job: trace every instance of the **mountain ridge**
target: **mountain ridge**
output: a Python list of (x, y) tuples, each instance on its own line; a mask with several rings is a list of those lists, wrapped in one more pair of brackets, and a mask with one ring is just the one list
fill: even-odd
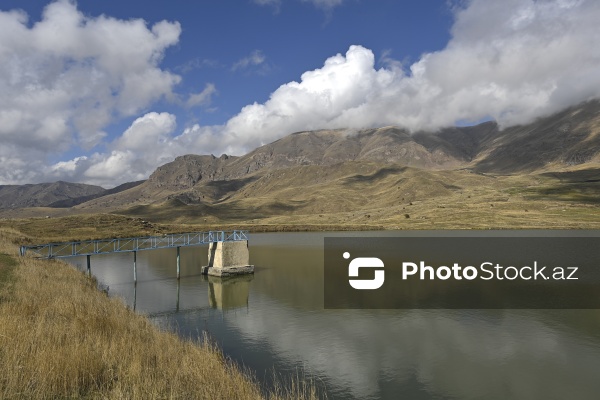
[[(105, 193), (100, 197), (61, 200), (58, 204), (73, 205), (72, 210), (78, 212), (114, 212), (137, 206), (195, 206), (198, 215), (229, 215), (222, 205), (255, 215), (291, 212), (333, 212), (336, 208), (318, 206), (319, 202), (332, 201), (342, 204), (338, 208), (343, 211), (364, 207), (367, 201), (359, 190), (370, 190), (369, 183), (388, 198), (375, 203), (385, 206), (400, 201), (413, 201), (424, 196), (448, 196), (461, 188), (461, 181), (469, 185), (488, 184), (474, 178), (485, 175), (543, 174), (550, 172), (561, 172), (595, 166), (600, 160), (600, 101), (593, 100), (537, 120), (530, 124), (500, 129), (495, 122), (485, 122), (474, 126), (445, 128), (435, 132), (413, 132), (393, 126), (355, 130), (331, 129), (296, 132), (259, 147), (242, 156), (185, 155), (157, 168), (147, 180), (115, 193)], [(339, 195), (333, 195), (327, 190), (336, 190), (364, 200), (345, 200)], [(404, 194), (397, 197), (394, 191), (400, 191)]]
[(77, 183), (73, 183), (61, 181), (56, 182), (19, 185), (0, 185), (0, 209), (11, 209), (29, 207), (67, 208), (104, 196), (111, 194), (115, 194), (134, 187), (142, 183), (144, 181), (128, 182), (111, 189), (105, 189), (99, 186)]

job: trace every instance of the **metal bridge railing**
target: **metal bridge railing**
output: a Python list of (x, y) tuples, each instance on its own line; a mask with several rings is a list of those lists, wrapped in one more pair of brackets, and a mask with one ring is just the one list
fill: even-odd
[(144, 237), (93, 240), (45, 244), (41, 245), (21, 246), (20, 251), (22, 257), (28, 252), (34, 252), (38, 257), (45, 258), (57, 258), (101, 254), (147, 250), (165, 248), (195, 246), (215, 242), (223, 242), (248, 240), (248, 231), (236, 230), (232, 231), (217, 231), (186, 233)]

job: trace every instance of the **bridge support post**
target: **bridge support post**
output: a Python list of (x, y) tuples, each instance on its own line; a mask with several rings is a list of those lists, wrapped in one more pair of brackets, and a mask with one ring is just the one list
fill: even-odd
[(202, 267), (202, 274), (216, 276), (220, 277), (250, 274), (254, 273), (254, 266), (249, 264), (249, 252), (247, 239), (242, 241), (220, 242), (212, 242), (209, 244), (208, 257), (208, 265)]
[(180, 247), (177, 247), (177, 279), (180, 279)]
[(177, 284), (177, 297), (176, 308), (176, 312), (179, 312), (180, 296), (180, 281), (178, 281)]
[(133, 251), (133, 266), (134, 280), (134, 284), (138, 283), (137, 282), (137, 265), (136, 267), (137, 261), (137, 251)]

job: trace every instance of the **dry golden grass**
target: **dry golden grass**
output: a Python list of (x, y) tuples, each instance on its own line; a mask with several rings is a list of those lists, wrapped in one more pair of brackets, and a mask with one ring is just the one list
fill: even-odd
[(313, 166), (282, 169), (250, 183), (241, 189), (227, 194), (226, 199), (212, 204), (187, 205), (173, 199), (162, 203), (136, 206), (110, 214), (86, 214), (45, 218), (0, 218), (0, 227), (13, 230), (15, 243), (24, 244), (76, 240), (156, 235), (167, 233), (219, 230), (244, 229), (254, 232), (279, 231), (311, 231), (413, 229), (600, 229), (600, 168), (504, 176), (474, 173), (466, 170), (428, 171), (398, 166), (382, 166), (377, 163), (345, 163), (331, 168)]
[(313, 166), (295, 167), (274, 171), (211, 204), (188, 205), (175, 201), (168, 201), (160, 204), (140, 205), (114, 213), (165, 223), (193, 223), (206, 227), (243, 227), (252, 231), (314, 230), (418, 229), (598, 229), (600, 225), (600, 168), (557, 172), (508, 175), (479, 174), (466, 170), (429, 171), (399, 166), (361, 162), (325, 167)]
[(337, 223), (328, 224), (324, 223), (291, 223), (287, 224), (267, 223), (240, 223), (232, 222), (185, 224), (165, 224), (148, 222), (142, 219), (110, 214), (94, 214), (65, 217), (51, 218), (38, 218), (8, 219), (0, 220), (0, 235), (5, 232), (7, 239), (14, 244), (20, 245), (93, 239), (151, 236), (171, 233), (196, 232), (214, 230), (224, 230), (245, 229), (254, 232), (299, 231), (368, 230), (381, 230), (386, 228), (382, 225), (372, 224), (345, 224), (341, 226)]
[(147, 221), (137, 218), (131, 218), (106, 214), (94, 214), (52, 218), (9, 219), (0, 221), (0, 228), (12, 230), (11, 238), (18, 238), (17, 243), (26, 243), (42, 239), (49, 241), (63, 241), (93, 239), (111, 237), (130, 237), (158, 235), (168, 230), (175, 230), (182, 227), (170, 227), (166, 225), (157, 226)]
[[(217, 348), (206, 341), (199, 343), (183, 340), (174, 334), (160, 331), (147, 319), (131, 311), (119, 300), (109, 298), (97, 289), (95, 282), (63, 262), (18, 258), (15, 247), (6, 241), (14, 235), (3, 230), (0, 234), (1, 270), (11, 269), (10, 277), (6, 273), (0, 287), (0, 399), (108, 398), (113, 399), (256, 399), (264, 398), (257, 383), (248, 374), (226, 360)], [(313, 388), (302, 382), (268, 394), (267, 398), (318, 398)]]
[[(553, 171), (506, 175), (482, 174), (467, 170), (424, 170), (397, 165), (368, 162), (351, 162), (330, 166), (303, 166), (275, 170), (239, 185), (228, 182), (213, 182), (193, 189), (207, 198), (198, 204), (186, 204), (176, 199), (149, 204), (136, 203), (128, 209), (112, 210), (112, 214), (71, 214), (85, 211), (80, 209), (59, 210), (54, 212), (72, 215), (61, 217), (47, 209), (27, 209), (0, 213), (13, 219), (0, 219), (0, 226), (11, 228), (30, 236), (49, 241), (151, 235), (174, 232), (232, 229), (247, 229), (253, 232), (401, 229), (600, 229), (600, 165), (590, 164), (580, 168), (558, 169)], [(39, 215), (48, 212), (49, 218), (14, 219), (15, 216)], [(220, 185), (226, 186), (215, 198), (207, 193)]]

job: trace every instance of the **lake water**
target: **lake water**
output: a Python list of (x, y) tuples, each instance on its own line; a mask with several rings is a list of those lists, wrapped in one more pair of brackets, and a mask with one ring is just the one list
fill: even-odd
[[(176, 280), (176, 250), (172, 249), (139, 252), (137, 257), (138, 283), (133, 285), (133, 254), (124, 253), (92, 257), (92, 272), (102, 284), (109, 285), (109, 295), (121, 297), (127, 305), (148, 316), (161, 328), (175, 330), (182, 336), (197, 338), (206, 333), (220, 345), (226, 356), (254, 371), (258, 379), (269, 386), (274, 370), (283, 380), (299, 375), (312, 379), (332, 399), (600, 399), (600, 310), (324, 310), (323, 305), (323, 236), (395, 236), (398, 232), (250, 234), (251, 263), (256, 266), (255, 275), (226, 280), (198, 275), (200, 266), (207, 263), (207, 246), (181, 249), (181, 280)], [(86, 266), (85, 257), (67, 259), (82, 268)]]

